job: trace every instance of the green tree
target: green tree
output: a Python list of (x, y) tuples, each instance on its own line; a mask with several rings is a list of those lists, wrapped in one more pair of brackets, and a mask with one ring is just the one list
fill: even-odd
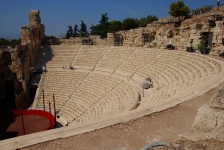
[(99, 28), (101, 29), (99, 33), (100, 33), (100, 37), (103, 38), (107, 37), (108, 27), (109, 24), (108, 19), (109, 19), (107, 15), (108, 15), (106, 12), (105, 14), (101, 14), (101, 20), (99, 22)]
[(87, 36), (88, 32), (87, 31), (87, 27), (85, 23), (84, 23), (82, 19), (81, 23), (81, 27), (80, 31), (81, 37)]
[(109, 24), (108, 20), (109, 18), (107, 13), (103, 14), (101, 14), (101, 20), (100, 20), (98, 25), (97, 23), (94, 27), (93, 24), (90, 29), (91, 29), (91, 34), (94, 35), (100, 35), (101, 38), (103, 38), (107, 37), (108, 28)]
[(68, 39), (73, 36), (73, 31), (72, 26), (68, 26), (68, 29), (66, 33), (66, 37), (64, 38)]
[(67, 30), (65, 37), (67, 39), (71, 38), (70, 37), (69, 32)]
[(9, 41), (3, 38), (0, 38), (0, 45), (8, 45)]
[(120, 30), (121, 30), (122, 26), (122, 22), (120, 21), (112, 20), (114, 21), (110, 21), (109, 24), (108, 28), (108, 32), (112, 32), (110, 33), (116, 32)]
[(151, 23), (155, 22), (153, 21), (158, 21), (158, 17), (154, 15), (148, 15), (146, 19), (147, 19), (148, 24)]
[(73, 36), (74, 37), (80, 36), (79, 35), (78, 31), (79, 33), (78, 26), (77, 23), (74, 27)]
[(125, 30), (133, 29), (138, 27), (138, 20), (136, 19), (130, 18), (126, 18), (128, 19), (124, 19), (122, 23), (122, 29)]
[(139, 21), (138, 19), (138, 27), (146, 27), (148, 23), (149, 24), (153, 22), (159, 20), (157, 19), (159, 18), (154, 15), (148, 15), (145, 19), (145, 17), (140, 19)]
[(148, 23), (146, 18), (140, 18), (142, 19), (138, 20), (138, 27), (146, 27)]
[(172, 16), (176, 17), (183, 16), (187, 17), (190, 12), (190, 9), (187, 5), (186, 7), (183, 0), (179, 0), (176, 2), (174, 2), (170, 4), (170, 9), (169, 14)]
[(0, 45), (4, 45), (9, 46), (13, 48), (15, 48), (16, 45), (20, 45), (21, 43), (21, 38), (17, 39), (8, 40), (3, 38), (0, 38)]
[(105, 28), (107, 28), (109, 24), (108, 19), (110, 18), (106, 15), (108, 15), (106, 12), (105, 14), (101, 14), (101, 20), (99, 21), (100, 25), (104, 27)]
[(93, 35), (100, 35), (101, 27), (102, 26), (98, 25), (93, 26), (93, 24), (90, 28), (91, 30), (90, 34)]

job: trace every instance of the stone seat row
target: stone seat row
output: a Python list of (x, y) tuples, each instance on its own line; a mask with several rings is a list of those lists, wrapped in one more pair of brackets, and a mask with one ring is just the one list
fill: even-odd
[(128, 58), (128, 56), (136, 49), (110, 49), (104, 56), (101, 60), (97, 65), (96, 68), (105, 68), (114, 70), (124, 61), (126, 61), (124, 60)]
[[(113, 70), (121, 64), (123, 64), (117, 69), (124, 72), (130, 70), (130, 67), (124, 67), (132, 65), (135, 69), (132, 71), (134, 72), (143, 64), (146, 62), (142, 61), (138, 61), (140, 60), (144, 60), (144, 56), (143, 59), (136, 59), (138, 55), (138, 53), (140, 57), (142, 53), (143, 54), (147, 52), (152, 53), (150, 56), (149, 54), (146, 58), (150, 58), (149, 56), (155, 57), (157, 54), (157, 58), (165, 59), (171, 61), (174, 57), (175, 55), (175, 59), (180, 58), (185, 59), (183, 58), (188, 57), (187, 61), (192, 58), (199, 58), (199, 60), (205, 61), (210, 62), (208, 61), (215, 62), (212, 64), (216, 65), (217, 63), (214, 61), (204, 58), (200, 56), (189, 55), (189, 54), (181, 52), (175, 52), (155, 50), (149, 50), (142, 48), (133, 48), (131, 52), (128, 53), (131, 54), (130, 58), (124, 60), (122, 59), (121, 58), (120, 62), (112, 59), (106, 59), (107, 58), (107, 54), (111, 54), (114, 50), (122, 51), (119, 53), (127, 52), (128, 48), (124, 48), (125, 52), (120, 49), (111, 48), (105, 55), (96, 67), (103, 68), (113, 69)], [(99, 60), (102, 55), (94, 57), (98, 50), (92, 49), (90, 47), (91, 51), (87, 49), (81, 48), (79, 55), (73, 62), (72, 66), (84, 66), (86, 67), (91, 66), (92, 68), (97, 64)], [(52, 61), (54, 63), (48, 63), (47, 66), (51, 67), (61, 65), (71, 65), (71, 60), (66, 62), (62, 59), (57, 61), (56, 62)], [(89, 51), (93, 59), (86, 58), (88, 59), (82, 58), (78, 59), (78, 57), (79, 57), (83, 54), (85, 58)], [(104, 52), (108, 50), (109, 49), (103, 48), (98, 51), (100, 51), (104, 50)], [(113, 66), (114, 62), (119, 62), (117, 65)], [(218, 69), (217, 73), (220, 72), (220, 68), (222, 67), (218, 67)], [(194, 63), (196, 62), (194, 61), (193, 61), (194, 65), (199, 65)], [(206, 71), (205, 68), (201, 68), (205, 71)], [(60, 61), (64, 61), (61, 64)], [(133, 66), (135, 65), (133, 64), (139, 64), (137, 65)], [(110, 62), (109, 64), (106, 62)], [(152, 54), (156, 54), (154, 55), (153, 56)], [(199, 72), (198, 69), (197, 72)], [(98, 58), (96, 59), (93, 58)], [(104, 60), (105, 57), (105, 61)]]
[[(101, 118), (103, 114), (104, 116), (109, 115), (108, 112), (118, 113), (119, 112), (123, 111), (127, 111), (135, 108), (137, 104), (139, 97), (138, 93), (135, 88), (131, 87), (128, 83), (122, 83), (117, 86), (103, 97), (98, 99), (92, 99), (92, 97), (84, 96), (82, 95), (84, 94), (74, 94), (74, 96), (70, 98), (75, 100), (70, 101), (63, 107), (59, 113), (60, 116), (69, 121), (67, 122), (72, 124), (73, 120), (78, 120), (79, 117), (88, 116), (88, 113), (91, 112), (91, 116), (83, 118), (90, 118), (94, 119)], [(104, 111), (106, 112), (103, 113), (99, 110), (101, 109), (105, 109)], [(95, 108), (99, 106), (100, 104), (101, 108)], [(88, 92), (84, 93), (87, 94)], [(94, 112), (91, 111), (95, 110)]]
[[(166, 71), (162, 71), (166, 68), (161, 69), (157, 69), (156, 67), (156, 65), (154, 69), (150, 71), (150, 70), (148, 67), (147, 70), (151, 72), (147, 72), (149, 77), (149, 74), (152, 79), (155, 86), (154, 88), (158, 90), (160, 90), (160, 94), (162, 93), (161, 88), (167, 88), (169, 89), (166, 89), (166, 93), (170, 88), (170, 91), (176, 93), (175, 90), (176, 89), (178, 89), (179, 90), (183, 89), (192, 85), (192, 82), (189, 82), (189, 79), (191, 78), (187, 78), (187, 75), (185, 80), (180, 77), (184, 77), (184, 75), (186, 72), (182, 74), (180, 72), (176, 72), (176, 77), (172, 78), (171, 76), (175, 76), (175, 74), (172, 75), (173, 70), (168, 73), (166, 73)], [(173, 94), (171, 93), (167, 94), (166, 95), (170, 96)], [(172, 79), (172, 82), (167, 81), (170, 79)], [(147, 74), (145, 75), (146, 77), (147, 75)], [(166, 70), (168, 71), (169, 69)], [(174, 89), (171, 88), (176, 88)], [(157, 95), (159, 95), (158, 93)], [(155, 95), (154, 97), (156, 97)], [(157, 99), (159, 99), (158, 97)], [(159, 71), (161, 72), (158, 72)], [(174, 82), (175, 81), (177, 82)]]
[[(79, 51), (74, 59), (71, 58), (73, 66), (90, 67), (97, 69), (108, 69), (110, 73), (120, 74), (133, 80), (141, 84), (143, 80), (149, 77), (153, 80), (153, 88), (150, 89), (151, 93), (149, 98), (146, 102), (147, 105), (156, 105), (163, 102), (166, 99), (168, 99), (185, 90), (205, 81), (221, 72), (221, 66), (215, 61), (198, 55), (175, 51), (152, 50), (141, 48), (132, 48), (129, 52), (127, 47), (121, 49), (112, 47), (104, 48), (99, 48), (81, 47)], [(57, 75), (54, 80), (42, 84), (50, 91), (47, 92), (50, 102), (50, 95), (55, 92), (57, 92), (57, 103), (59, 103), (59, 115), (63, 118), (68, 121), (69, 124), (73, 124), (93, 120), (107, 116), (111, 114), (131, 110), (136, 103), (135, 95), (137, 88), (128, 88), (123, 85), (123, 80), (107, 75), (93, 72), (84, 78), (78, 78), (74, 80), (82, 80), (82, 82), (77, 82), (75, 81), (70, 84), (69, 83), (71, 76), (61, 75)], [(68, 55), (64, 55), (62, 59), (56, 60), (63, 63)], [(57, 84), (57, 88), (51, 88), (51, 85), (56, 86)], [(61, 64), (56, 62), (56, 66)], [(50, 77), (45, 79), (50, 81)]]
[[(173, 83), (173, 86), (175, 89), (172, 89), (172, 87), (165, 86), (163, 86), (167, 84), (167, 81), (164, 80), (164, 73), (161, 71), (160, 73), (156, 72), (160, 69), (153, 68), (155, 69), (149, 73), (148, 72), (148, 77), (150, 74), (154, 83), (155, 81), (155, 88), (153, 89), (153, 93), (151, 96), (150, 105), (152, 105), (152, 102), (157, 103), (162, 100), (168, 98), (176, 93), (175, 90), (176, 89), (176, 90), (180, 91), (190, 87), (194, 85), (198, 82), (202, 82), (202, 83), (207, 80), (210, 76), (208, 76), (204, 78), (200, 77), (196, 71), (194, 75), (199, 78), (197, 82), (195, 82), (195, 80), (188, 82), (190, 81), (187, 81), (192, 79), (192, 77), (186, 79), (189, 79), (187, 80), (182, 80), (181, 82), (178, 80), (179, 86), (177, 84)], [(187, 67), (182, 64), (185, 67), (182, 67), (182, 71), (180, 72), (183, 72), (183, 69), (187, 69), (185, 68)], [(181, 75), (183, 75), (187, 73), (187, 71), (184, 71), (186, 72)], [(166, 74), (168, 75), (172, 73), (170, 71), (170, 73)], [(160, 76), (163, 78), (158, 78)], [(149, 71), (148, 67), (147, 70)], [(173, 70), (172, 72), (175, 73)], [(177, 78), (175, 79), (179, 79), (180, 78)], [(170, 91), (171, 93), (167, 92)], [(154, 65), (155, 67), (157, 66), (155, 65)], [(174, 68), (179, 68), (177, 67), (176, 67)], [(179, 65), (178, 63), (177, 65)], [(188, 77), (187, 75), (186, 77)], [(175, 93), (172, 93), (173, 92)]]
[[(57, 95), (57, 99), (64, 99), (63, 95), (67, 95), (68, 96), (73, 94), (73, 93), (77, 88), (80, 83), (85, 77), (88, 74), (84, 72), (70, 71), (64, 71), (66, 72), (60, 71), (49, 71), (44, 74), (43, 80), (41, 85), (41, 89), (44, 89), (44, 93), (46, 101), (46, 102), (51, 101), (52, 101), (52, 96), (53, 94)], [(39, 94), (38, 99), (37, 105), (38, 107), (42, 107), (43, 96), (43, 91), (41, 90)], [(58, 105), (56, 106), (60, 106), (60, 107), (62, 106)]]

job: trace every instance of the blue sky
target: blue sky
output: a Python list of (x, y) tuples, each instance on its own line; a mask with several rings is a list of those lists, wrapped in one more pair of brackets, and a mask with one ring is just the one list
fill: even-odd
[[(145, 17), (148, 15), (155, 15), (159, 18), (163, 18), (169, 16), (168, 12), (169, 10), (169, 5), (178, 0), (0, 0), (0, 35), (10, 35), (15, 34), (19, 35), (21, 26), (28, 25), (28, 15), (30, 10), (40, 10), (40, 14), (42, 22), (45, 26), (45, 31), (46, 35), (55, 35), (64, 34), (67, 30), (67, 26), (70, 25), (74, 26), (76, 23), (80, 28), (81, 21), (82, 19), (89, 29), (91, 25), (96, 25), (101, 18), (101, 14), (108, 13), (109, 21), (114, 20), (121, 20), (128, 18), (138, 18)], [(185, 4), (186, 5), (193, 9), (199, 8), (204, 5), (216, 5), (217, 0), (184, 0)], [(224, 3), (222, 0), (221, 3)]]

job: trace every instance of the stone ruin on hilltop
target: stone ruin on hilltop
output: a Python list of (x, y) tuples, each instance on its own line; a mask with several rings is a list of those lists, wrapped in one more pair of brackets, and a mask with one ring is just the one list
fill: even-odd
[[(108, 33), (107, 41), (111, 43), (115, 43), (115, 45), (138, 46), (150, 47), (165, 48), (168, 44), (170, 40), (177, 50), (186, 50), (186, 47), (192, 46), (197, 48), (199, 44), (204, 42), (205, 45), (216, 52), (223, 49), (219, 47), (222, 46), (223, 32), (224, 34), (223, 25), (223, 13), (217, 12), (207, 13), (202, 15), (198, 15), (186, 20), (182, 17), (178, 18), (170, 17), (159, 20), (147, 25), (147, 27), (143, 27), (129, 30), (125, 31), (121, 31), (114, 33)], [(179, 24), (177, 28), (176, 24)]]
[[(211, 53), (216, 55), (219, 53), (223, 52), (222, 46), (223, 44), (222, 42), (224, 34), (223, 25), (223, 19), (224, 15), (222, 11), (213, 11), (204, 14), (198, 15), (194, 15), (191, 19), (186, 19), (183, 17), (172, 17), (162, 18), (150, 24), (145, 27), (141, 27), (134, 29), (128, 30), (124, 30), (113, 33), (108, 33), (106, 39), (100, 39), (100, 36), (94, 35), (90, 35), (90, 39), (94, 42), (88, 45), (94, 44), (99, 45), (103, 44), (104, 45), (127, 46), (147, 47), (166, 48), (170, 41), (172, 41), (172, 43), (175, 47), (175, 49), (180, 50), (186, 51), (187, 47), (192, 47), (197, 50), (200, 44), (209, 49)], [(61, 44), (82, 44), (81, 39), (78, 37), (67, 39), (60, 39)]]

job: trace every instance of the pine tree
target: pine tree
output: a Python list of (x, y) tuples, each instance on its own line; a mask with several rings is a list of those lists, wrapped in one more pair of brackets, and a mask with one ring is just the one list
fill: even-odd
[(82, 19), (81, 23), (81, 27), (80, 31), (81, 37), (87, 36), (88, 32), (87, 31), (87, 27), (85, 23), (84, 23)]
[(78, 31), (79, 33), (78, 26), (79, 25), (75, 25), (74, 28), (73, 37), (75, 37), (79, 36), (79, 34)]

